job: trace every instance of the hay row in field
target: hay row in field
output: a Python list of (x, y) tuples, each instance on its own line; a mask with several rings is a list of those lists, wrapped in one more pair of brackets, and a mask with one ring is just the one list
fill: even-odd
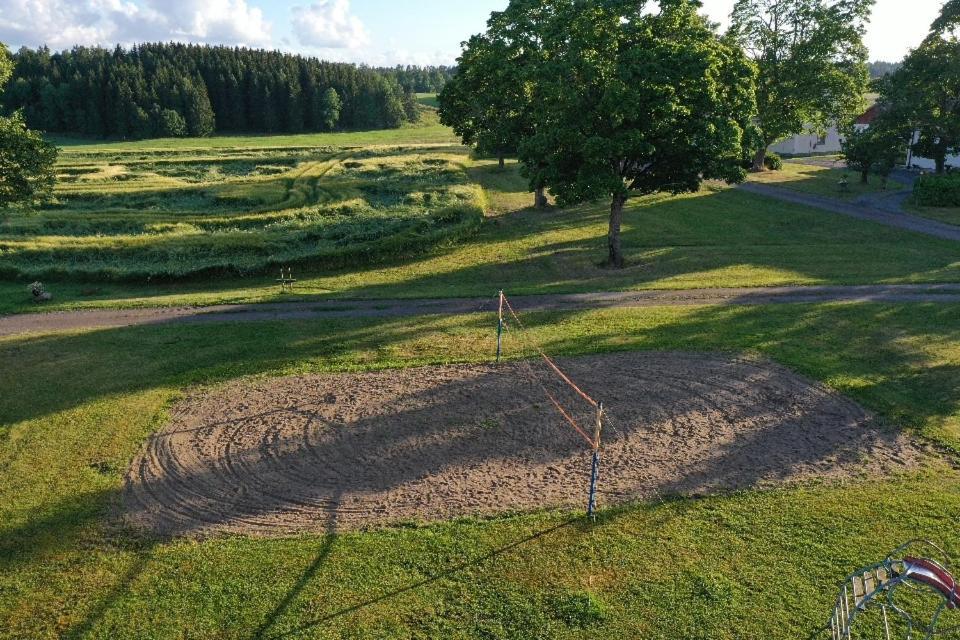
[(133, 161), (95, 163), (87, 155), (67, 160), (58, 167), (62, 180), (57, 192), (58, 201), (38, 211), (13, 211), (0, 224), (0, 275), (11, 277), (72, 277), (88, 279), (159, 280), (217, 273), (249, 274), (273, 267), (308, 262), (325, 266), (362, 265), (379, 258), (420, 251), (441, 241), (459, 238), (477, 229), (483, 214), (483, 192), (466, 177), (462, 154), (416, 147), (342, 150), (316, 149), (311, 153), (222, 152), (216, 161), (182, 155), (142, 153)]

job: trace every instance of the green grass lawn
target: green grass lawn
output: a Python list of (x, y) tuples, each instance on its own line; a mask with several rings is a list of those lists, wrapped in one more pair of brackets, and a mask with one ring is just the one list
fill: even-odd
[[(456, 244), (440, 244), (425, 255), (359, 265), (336, 271), (297, 267), (298, 299), (486, 296), (501, 287), (516, 294), (589, 291), (784, 285), (943, 282), (960, 281), (960, 254), (953, 243), (717, 186), (708, 186), (701, 193), (678, 197), (663, 196), (632, 199), (627, 208), (623, 239), (629, 267), (619, 272), (602, 267), (608, 213), (602, 204), (561, 210), (529, 211), (532, 198), (514, 164), (501, 173), (491, 161), (470, 161), (463, 157), (471, 181), (483, 184), (489, 215), (478, 233)], [(205, 277), (175, 284), (132, 285), (107, 281), (54, 281), (47, 283), (56, 301), (45, 309), (259, 302), (293, 298), (281, 296), (270, 273), (237, 279)], [(35, 311), (26, 290), (27, 279), (0, 283), (0, 312)]]
[[(749, 181), (762, 184), (787, 188), (801, 192), (847, 200), (854, 200), (863, 195), (883, 191), (883, 186), (879, 177), (871, 175), (867, 184), (863, 184), (858, 173), (849, 169), (835, 168), (804, 164), (800, 161), (785, 161), (782, 170), (750, 174)], [(894, 190), (902, 187), (898, 182), (891, 180), (887, 189)], [(839, 184), (842, 179), (846, 179), (848, 183), (847, 189), (842, 191)]]
[[(903, 540), (919, 535), (942, 541), (952, 553), (959, 552), (960, 475), (941, 464), (901, 477), (688, 500), (673, 499), (605, 512), (595, 526), (579, 521), (561, 527), (572, 514), (554, 512), (391, 529), (332, 537), (306, 536), (281, 541), (231, 537), (193, 541), (151, 540), (119, 527), (114, 516), (125, 468), (148, 434), (162, 426), (167, 408), (186, 388), (252, 375), (277, 375), (490, 360), (493, 319), (489, 316), (189, 326), (172, 325), (0, 339), (0, 361), (18, 364), (0, 368), (0, 400), (0, 638), (394, 638), (427, 637), (475, 638), (799, 638), (826, 621), (838, 582), (852, 569), (875, 560)], [(636, 309), (527, 315), (533, 338), (555, 355), (638, 349), (750, 352), (769, 357), (849, 395), (879, 414), (892, 429), (901, 429), (953, 449), (960, 448), (960, 305), (849, 304)]]
[(330, 146), (353, 146), (423, 144), (450, 144), (459, 142), (452, 130), (439, 124), (438, 116), (431, 110), (425, 110), (419, 123), (408, 123), (398, 129), (281, 135), (220, 135), (203, 138), (185, 138), (154, 139), (143, 141), (107, 142), (96, 139), (83, 139), (54, 136), (50, 139), (62, 148), (64, 157), (76, 153), (106, 152), (120, 155), (157, 150), (214, 150), (241, 147), (252, 149), (268, 149), (298, 147), (303, 148)]
[(417, 93), (417, 99), (419, 104), (434, 109), (439, 109), (440, 103), (439, 105), (438, 94), (434, 93)]
[(960, 207), (933, 207), (916, 205), (908, 202), (905, 208), (910, 213), (949, 224), (960, 226)]

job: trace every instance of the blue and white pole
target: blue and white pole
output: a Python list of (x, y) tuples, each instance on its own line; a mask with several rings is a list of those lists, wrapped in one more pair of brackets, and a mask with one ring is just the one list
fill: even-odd
[(603, 412), (603, 402), (598, 404), (595, 430), (594, 434), (592, 464), (591, 480), (589, 497), (588, 512), (588, 517), (595, 519), (597, 491), (599, 476), (601, 459), (600, 454)]
[(504, 307), (504, 292), (501, 290), (499, 294), (498, 321), (497, 340), (497, 355), (496, 360), (498, 364), (502, 356), (502, 341), (504, 326), (504, 317), (503, 313)]

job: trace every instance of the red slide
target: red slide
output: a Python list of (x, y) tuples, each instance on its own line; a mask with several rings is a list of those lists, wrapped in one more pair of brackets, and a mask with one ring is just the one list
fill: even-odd
[(960, 594), (957, 590), (957, 583), (953, 576), (939, 564), (930, 560), (912, 557), (905, 557), (903, 561), (906, 567), (905, 575), (910, 579), (929, 586), (937, 590), (947, 599), (948, 607), (954, 610), (960, 603)]

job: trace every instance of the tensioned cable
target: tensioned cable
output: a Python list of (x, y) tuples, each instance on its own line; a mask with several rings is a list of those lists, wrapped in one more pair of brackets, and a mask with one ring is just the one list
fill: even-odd
[[(599, 403), (583, 391), (570, 379), (542, 349), (535, 345), (535, 348), (548, 364), (565, 382), (575, 390), (578, 394), (595, 408), (599, 408)], [(506, 296), (504, 294), (503, 298), (506, 305), (511, 314), (521, 328), (526, 330), (526, 328), (513, 308)]]
[[(542, 390), (558, 411), (567, 421), (585, 440), (592, 447), (594, 446), (594, 442), (578, 424), (574, 418), (567, 412), (553, 394), (548, 390), (541, 377), (529, 363), (523, 360), (519, 361), (520, 366), (528, 372), (527, 376), (531, 382), (536, 383)], [(524, 347), (527, 347), (528, 343), (521, 332), (518, 336)]]
[[(520, 363), (529, 370), (531, 379), (537, 383), (551, 402), (568, 423), (582, 436), (592, 449), (597, 444), (563, 407), (553, 394), (548, 390), (546, 386), (530, 365), (526, 363)], [(566, 382), (582, 396), (588, 399), (593, 406), (599, 406), (585, 394), (564, 374), (556, 367), (539, 347), (533, 347), (557, 371)], [(511, 306), (510, 310), (522, 332), (518, 336), (525, 347), (530, 346), (522, 334), (527, 330)], [(504, 301), (509, 305), (504, 295)]]

